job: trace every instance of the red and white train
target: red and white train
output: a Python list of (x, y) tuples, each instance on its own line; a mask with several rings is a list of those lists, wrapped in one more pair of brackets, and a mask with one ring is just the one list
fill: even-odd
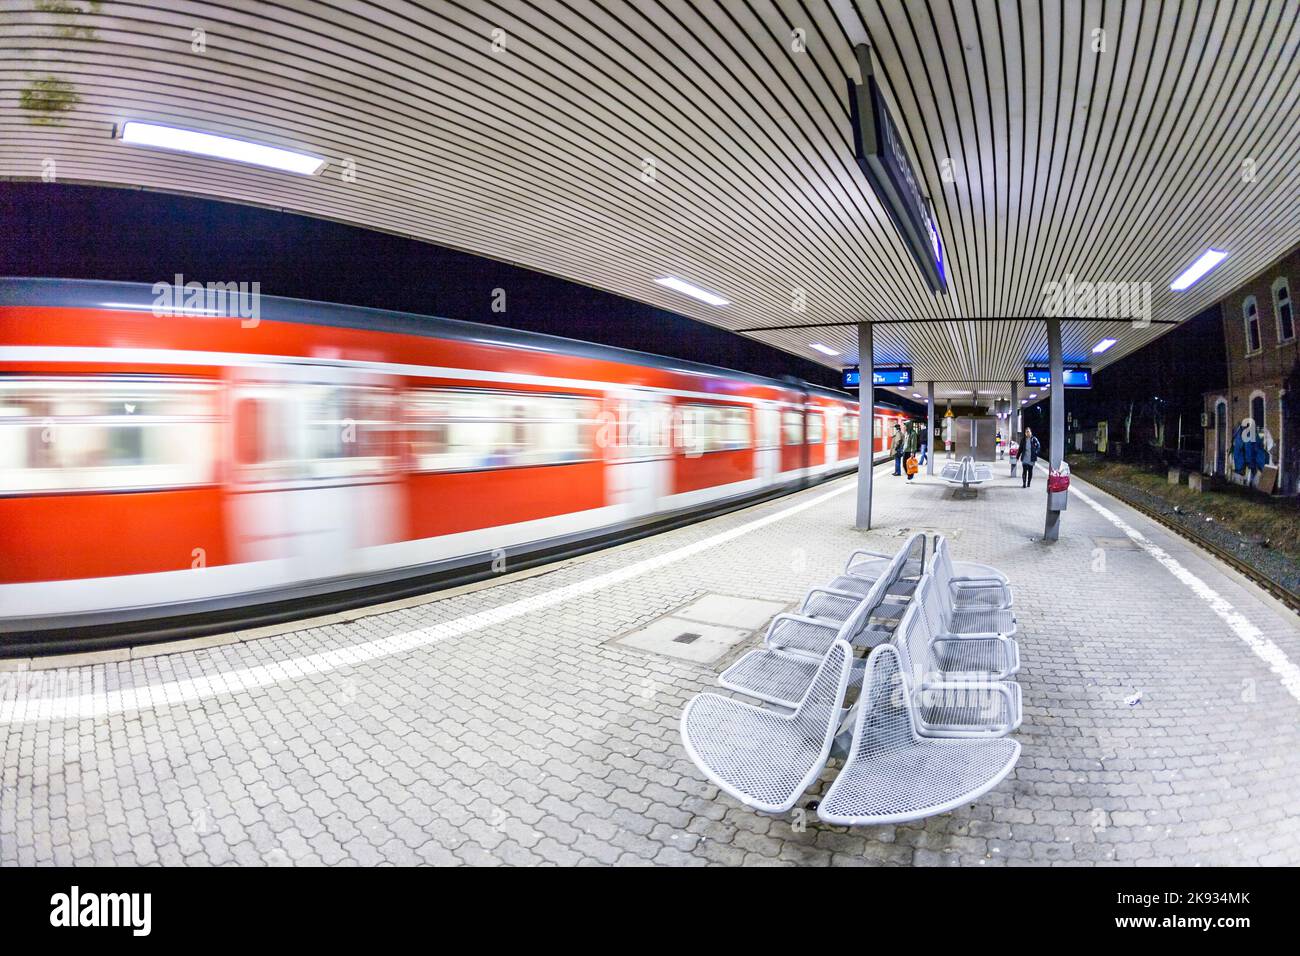
[[(844, 393), (564, 339), (448, 320), (305, 301), (261, 297), (255, 322), (218, 306), (161, 307), (157, 286), (83, 281), (0, 279), (0, 654), (42, 635), (112, 634), (274, 619), (343, 599), (481, 573), (492, 564), (580, 550), (668, 519), (722, 507), (853, 470), (858, 457), (858, 403)], [(879, 454), (901, 410), (878, 407), (872, 431)]]

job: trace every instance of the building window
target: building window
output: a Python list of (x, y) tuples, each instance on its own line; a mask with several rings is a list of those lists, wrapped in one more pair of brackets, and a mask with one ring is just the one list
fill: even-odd
[(1257, 300), (1254, 296), (1248, 296), (1243, 302), (1242, 310), (1245, 328), (1246, 354), (1250, 354), (1260, 351), (1262, 346), (1261, 340)]
[(1254, 420), (1256, 436), (1260, 436), (1265, 426), (1265, 396), (1261, 393), (1257, 393), (1251, 397), (1251, 418)]
[(1274, 309), (1277, 321), (1279, 343), (1290, 341), (1295, 337), (1293, 306), (1290, 296), (1288, 280), (1284, 277), (1279, 277), (1274, 282), (1272, 286)]

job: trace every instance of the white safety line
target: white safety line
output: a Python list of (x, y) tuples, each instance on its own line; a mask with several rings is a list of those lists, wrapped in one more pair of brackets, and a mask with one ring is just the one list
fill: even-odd
[[(838, 488), (776, 512), (662, 554), (593, 577), (506, 604), (413, 631), (293, 659), (192, 678), (123, 689), (49, 698), (26, 696), (20, 687), (18, 699), (0, 701), (0, 723), (93, 719), (129, 711), (176, 705), (225, 694), (236, 694), (354, 666), (388, 656), (425, 648), (449, 639), (491, 629), (515, 618), (556, 606), (630, 580), (718, 546), (819, 505), (856, 487), (856, 481), (848, 481)], [(7, 678), (30, 682), (35, 673), (0, 674), (0, 690)]]
[(1074, 487), (1072, 493), (1125, 534), (1206, 603), (1215, 614), (1223, 620), (1240, 640), (1279, 677), (1283, 686), (1300, 703), (1300, 668), (1252, 622), (1205, 582), (1157, 545), (1114, 513)]

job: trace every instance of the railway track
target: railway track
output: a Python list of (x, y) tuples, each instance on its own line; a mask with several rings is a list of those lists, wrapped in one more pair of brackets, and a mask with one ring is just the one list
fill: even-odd
[(1300, 613), (1300, 592), (1292, 590), (1217, 543), (1193, 531), (1183, 523), (1172, 520), (1146, 503), (1136, 499), (1114, 483), (1079, 472), (1075, 476), (1094, 485), (1160, 524), (1209, 552), (1250, 580), (1262, 587), (1296, 613)]

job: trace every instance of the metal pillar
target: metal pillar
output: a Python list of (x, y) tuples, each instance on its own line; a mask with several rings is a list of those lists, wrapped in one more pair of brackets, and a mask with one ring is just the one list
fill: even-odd
[(1020, 417), (1018, 393), (1018, 383), (1014, 381), (1009, 384), (1011, 389), (1010, 408), (1007, 427), (1008, 431), (1007, 438), (1007, 447), (1010, 460), (1010, 477), (1016, 477), (1017, 459), (1010, 454), (1010, 443), (1013, 437), (1019, 444), (1020, 438)]
[(860, 381), (859, 390), (859, 461), (855, 527), (860, 530), (869, 530), (871, 526), (871, 515), (874, 445), (874, 358), (873, 331), (871, 322), (859, 322), (857, 328)]
[[(1065, 440), (1064, 375), (1060, 319), (1047, 319), (1049, 349), (1051, 418), (1050, 422), (1049, 471), (1059, 467), (1062, 460)], [(1044, 541), (1054, 541), (1058, 540), (1061, 511), (1051, 511), (1049, 495), (1045, 526)], [(1044, 489), (1047, 484), (1045, 476)]]
[(934, 412), (934, 382), (927, 382), (928, 391), (927, 396), (927, 446), (926, 450), (927, 462), (927, 475), (933, 476), (934, 472), (934, 435), (935, 431)]

